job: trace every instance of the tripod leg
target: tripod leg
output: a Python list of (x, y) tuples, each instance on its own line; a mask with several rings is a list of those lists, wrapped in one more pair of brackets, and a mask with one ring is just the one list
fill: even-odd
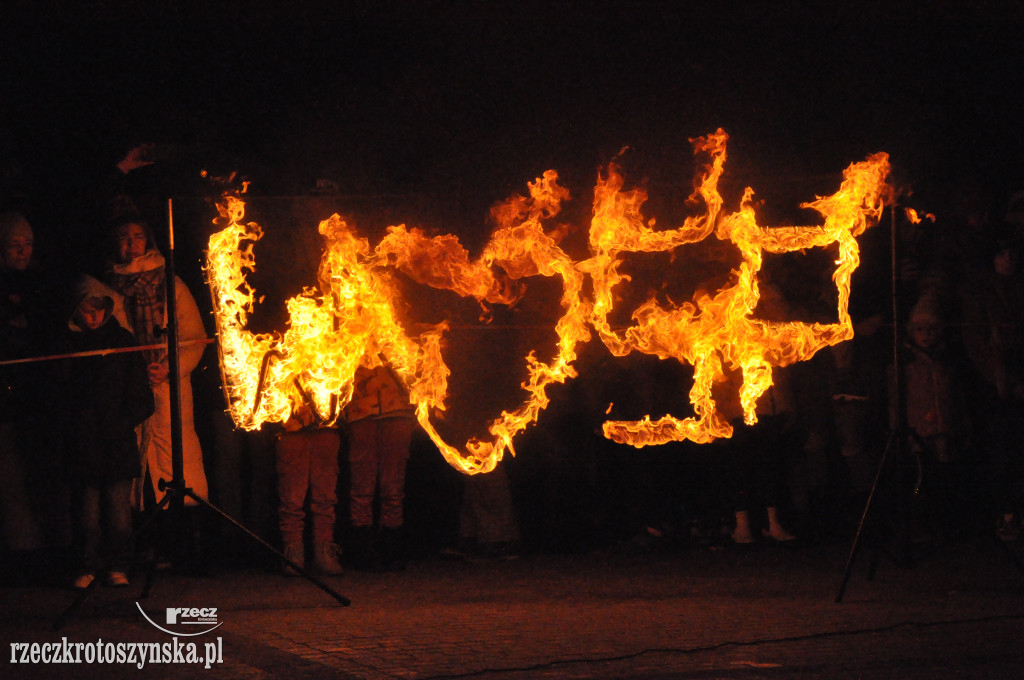
[(193, 499), (202, 506), (207, 508), (236, 527), (260, 545), (286, 563), (315, 585), (335, 599), (344, 606), (349, 606), (351, 603), (349, 599), (338, 593), (327, 584), (308, 571), (304, 567), (289, 560), (280, 552), (246, 527), (208, 501), (198, 496), (187, 487), (184, 491), (185, 496)]
[[(867, 521), (872, 504), (877, 492), (882, 475), (894, 441), (896, 437), (895, 433), (890, 433), (877, 468), (873, 483), (859, 521), (857, 530), (849, 553), (839, 589), (835, 599), (837, 603), (841, 602), (847, 586), (854, 561), (859, 549), (864, 528)], [(870, 568), (870, 578), (873, 578), (877, 559), (877, 547), (873, 552)]]

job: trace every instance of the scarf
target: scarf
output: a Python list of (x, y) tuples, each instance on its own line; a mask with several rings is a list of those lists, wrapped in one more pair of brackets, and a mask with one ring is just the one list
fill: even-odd
[[(145, 254), (126, 263), (112, 265), (109, 277), (110, 284), (125, 297), (124, 305), (126, 314), (136, 339), (141, 346), (162, 342), (165, 317), (164, 313), (166, 293), (165, 278), (165, 264), (163, 256), (157, 250), (149, 250)], [(149, 350), (145, 352), (150, 363), (162, 361), (166, 355), (166, 350)]]

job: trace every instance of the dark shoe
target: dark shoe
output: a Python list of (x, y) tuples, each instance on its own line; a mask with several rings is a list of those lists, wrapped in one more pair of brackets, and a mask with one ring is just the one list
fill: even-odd
[(381, 566), (384, 571), (401, 571), (405, 569), (407, 558), (403, 527), (394, 527), (392, 528), (382, 528), (380, 532), (380, 556)]
[(453, 560), (467, 560), (476, 550), (476, 543), (474, 538), (463, 537), (459, 539), (455, 546), (446, 546), (439, 551), (439, 556), (444, 559)]
[(470, 559), (470, 561), (509, 561), (517, 559), (521, 556), (517, 547), (513, 542), (497, 542), (481, 544), (476, 552)]
[(378, 572), (382, 571), (382, 563), (377, 544), (377, 539), (373, 527), (366, 526), (354, 527), (353, 528), (343, 555), (346, 559), (346, 564), (357, 571)]
[(653, 527), (644, 527), (634, 535), (618, 544), (618, 550), (623, 553), (633, 555), (639, 555), (657, 552), (661, 552), (665, 544), (665, 539), (664, 532)]
[(341, 575), (343, 571), (338, 559), (340, 552), (339, 547), (333, 543), (316, 543), (314, 547), (314, 568), (322, 574), (333, 576)]
[(780, 527), (774, 531), (767, 529), (762, 529), (762, 537), (771, 541), (782, 543), (795, 542), (798, 538)]

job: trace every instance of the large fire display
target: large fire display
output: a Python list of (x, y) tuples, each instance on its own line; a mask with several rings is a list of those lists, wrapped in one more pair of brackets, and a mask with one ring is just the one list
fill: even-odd
[[(574, 261), (560, 246), (561, 230), (549, 227), (570, 195), (550, 169), (529, 185), (529, 195), (513, 197), (493, 211), (499, 222), (476, 260), (454, 235), (429, 236), (420, 229), (392, 225), (374, 247), (337, 213), (318, 225), (327, 245), (319, 265), (318, 284), (287, 300), (288, 326), (283, 332), (255, 333), (247, 329), (257, 299), (246, 278), (255, 268), (254, 246), (264, 233), (258, 224), (245, 221), (245, 204), (240, 196), (229, 196), (219, 204), (218, 231), (210, 237), (205, 271), (213, 297), (223, 382), (231, 415), (238, 428), (257, 429), (264, 423), (286, 421), (297, 404), (310, 404), (325, 423), (335, 422), (351, 397), (357, 367), (387, 365), (404, 385), (420, 425), (452, 466), (466, 473), (489, 472), (513, 446), (514, 437), (535, 421), (549, 403), (548, 388), (576, 377), (577, 347), (596, 336), (616, 358), (639, 352), (693, 366), (692, 417), (606, 421), (602, 433), (614, 441), (639, 447), (685, 440), (704, 443), (732, 435), (732, 426), (712, 397), (712, 387), (732, 374), (743, 378), (738, 397), (747, 425), (757, 422), (756, 401), (772, 385), (773, 369), (811, 358), (818, 350), (853, 338), (849, 306), (851, 276), (859, 263), (858, 236), (878, 221), (890, 193), (888, 155), (879, 152), (846, 168), (838, 192), (802, 205), (821, 214), (820, 225), (764, 227), (756, 223), (752, 189), (747, 188), (736, 212), (725, 213), (718, 185), (726, 162), (727, 134), (720, 130), (692, 141), (699, 168), (690, 202), (700, 207), (677, 228), (659, 229), (641, 213), (648, 196), (642, 188), (626, 189), (621, 170), (613, 163), (598, 173), (588, 237), (589, 258)], [(554, 356), (542, 362), (532, 350), (524, 358), (529, 377), (522, 383), (523, 401), (490, 421), (486, 436), (469, 438), (460, 448), (445, 441), (434, 422), (444, 415), (450, 370), (444, 359), (449, 323), (404, 325), (398, 310), (401, 294), (394, 281), (397, 272), (418, 284), (476, 300), (483, 305), (514, 305), (534, 277), (550, 277), (561, 284)], [(635, 309), (625, 327), (610, 320), (619, 288), (630, 280), (622, 270), (623, 257), (632, 253), (668, 253), (713, 237), (738, 249), (741, 258), (725, 286), (714, 292), (699, 291), (680, 305), (652, 297)], [(832, 277), (838, 295), (836, 322), (765, 321), (754, 316), (760, 294), (758, 277), (764, 253), (784, 253), (829, 247), (838, 253)], [(680, 256), (674, 266), (687, 266)]]

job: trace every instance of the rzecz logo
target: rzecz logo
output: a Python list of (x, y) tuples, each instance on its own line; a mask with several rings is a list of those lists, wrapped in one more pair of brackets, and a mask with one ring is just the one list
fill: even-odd
[[(158, 629), (171, 635), (182, 636), (198, 636), (212, 631), (220, 626), (222, 622), (218, 622), (217, 607), (166, 607), (165, 625), (170, 626), (189, 627), (182, 630), (173, 630), (159, 624), (144, 611), (137, 601), (136, 606), (145, 619)], [(202, 630), (197, 630), (192, 626), (203, 626)]]

